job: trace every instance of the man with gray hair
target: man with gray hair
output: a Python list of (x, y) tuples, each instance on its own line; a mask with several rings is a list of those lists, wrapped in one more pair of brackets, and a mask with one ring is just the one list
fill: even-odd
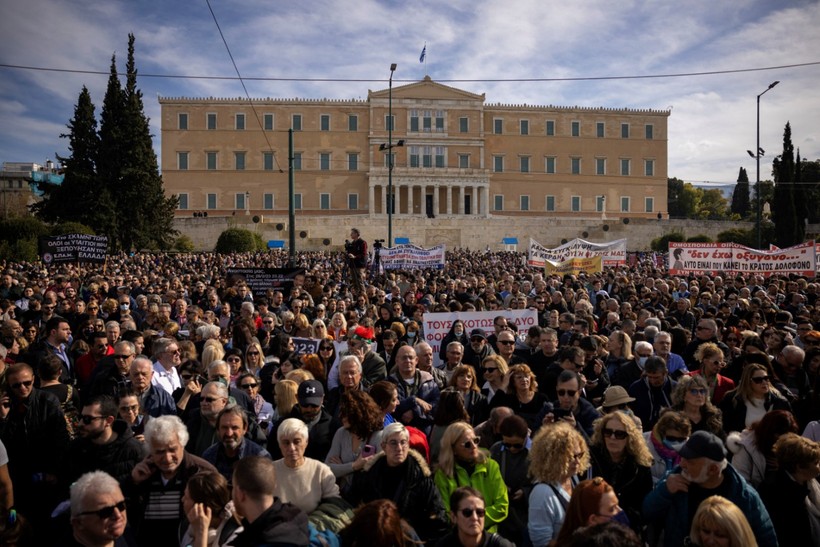
[(81, 545), (88, 547), (114, 547), (130, 545), (132, 541), (126, 535), (127, 519), (126, 502), (118, 481), (103, 471), (94, 471), (82, 475), (71, 487), (70, 495), (71, 525), (74, 539)]
[(668, 373), (673, 380), (676, 380), (689, 371), (680, 355), (676, 354), (671, 351), (672, 345), (672, 338), (670, 333), (665, 331), (661, 331), (655, 337), (653, 345), (655, 355), (662, 358), (666, 361)]
[(727, 461), (727, 452), (720, 438), (706, 431), (696, 431), (679, 451), (680, 463), (671, 473), (661, 480), (643, 501), (643, 514), (647, 521), (664, 519), (665, 525), (664, 545), (668, 547), (683, 545), (691, 527), (695, 512), (702, 501), (713, 495), (719, 495), (734, 503), (747, 517), (760, 547), (774, 547), (778, 545), (774, 528), (769, 515), (757, 492)]
[(447, 387), (449, 380), (445, 371), (433, 366), (433, 348), (426, 342), (421, 342), (415, 346), (415, 350), (418, 360), (417, 365), (417, 369), (427, 372), (431, 374), (440, 391)]
[(152, 384), (160, 387), (166, 391), (171, 395), (177, 389), (182, 387), (180, 378), (177, 369), (181, 363), (181, 354), (178, 343), (175, 339), (167, 338), (160, 338), (153, 343), (153, 350), (155, 351), (154, 374), (152, 380)]
[(131, 385), (140, 402), (140, 406), (145, 414), (155, 418), (164, 415), (176, 414), (176, 406), (171, 396), (168, 392), (152, 383), (153, 369), (151, 360), (143, 356), (137, 356), (131, 363), (129, 373)]
[(186, 445), (186, 450), (200, 457), (210, 446), (216, 442), (216, 419), (220, 412), (228, 405), (229, 395), (227, 386), (220, 382), (212, 381), (203, 386), (200, 395), (200, 404), (199, 408), (190, 413), (190, 417), (185, 421), (191, 439)]
[(370, 385), (362, 375), (362, 366), (358, 356), (354, 355), (345, 355), (341, 360), (337, 369), (338, 373), (338, 384), (335, 388), (330, 389), (325, 398), (324, 403), (325, 410), (335, 419), (339, 419), (339, 410), (341, 398), (345, 392), (358, 390), (367, 392)]

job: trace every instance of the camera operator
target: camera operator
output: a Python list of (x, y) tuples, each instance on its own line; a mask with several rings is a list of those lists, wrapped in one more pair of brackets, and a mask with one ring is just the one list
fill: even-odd
[(365, 294), (364, 277), (364, 273), (367, 263), (367, 243), (360, 238), (360, 231), (356, 228), (352, 228), (350, 235), (352, 241), (344, 243), (349, 263), (350, 281), (352, 292), (357, 295)]

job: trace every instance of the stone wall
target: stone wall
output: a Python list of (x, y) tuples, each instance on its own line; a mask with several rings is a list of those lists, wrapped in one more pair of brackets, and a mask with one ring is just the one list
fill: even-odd
[[(671, 232), (683, 232), (687, 237), (706, 235), (715, 239), (720, 232), (735, 228), (752, 229), (753, 223), (715, 221), (630, 219), (627, 225), (619, 219), (608, 220), (600, 217), (583, 219), (515, 217), (467, 218), (427, 218), (400, 216), (393, 217), (393, 238), (408, 238), (412, 243), (426, 248), (443, 242), (448, 248), (461, 247), (480, 249), (503, 250), (502, 238), (518, 238), (518, 251), (526, 250), (530, 236), (546, 247), (559, 246), (563, 241), (579, 237), (595, 242), (603, 242), (628, 238), (627, 250), (634, 251), (649, 250), (652, 239)], [(365, 240), (387, 239), (387, 219), (383, 217), (358, 216), (296, 217), (296, 250), (341, 249), (351, 227), (357, 227)], [(287, 216), (265, 216), (260, 223), (254, 224), (250, 217), (241, 214), (233, 217), (177, 218), (174, 226), (182, 233), (192, 238), (197, 250), (206, 251), (213, 249), (220, 233), (230, 227), (246, 228), (259, 233), (263, 240), (283, 240), (288, 245)]]

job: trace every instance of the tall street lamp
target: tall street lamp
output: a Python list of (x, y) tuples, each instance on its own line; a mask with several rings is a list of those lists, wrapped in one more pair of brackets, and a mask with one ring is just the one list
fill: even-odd
[(756, 153), (753, 154), (751, 151), (747, 151), (750, 155), (756, 159), (756, 186), (757, 208), (756, 214), (757, 222), (757, 248), (760, 249), (762, 244), (761, 228), (762, 218), (762, 209), (760, 185), (760, 158), (764, 155), (764, 151), (760, 147), (760, 97), (780, 83), (780, 81), (774, 81), (761, 93), (757, 95), (757, 138)]
[[(397, 67), (396, 63), (390, 64), (388, 116), (388, 144), (380, 144), (379, 151), (387, 151), (388, 155), (388, 198), (386, 201), (387, 205), (388, 223), (388, 231), (387, 246), (392, 247), (393, 238), (392, 237), (392, 220), (394, 203), (393, 196), (392, 173), (394, 166), (393, 154), (392, 150), (394, 147), (392, 140), (393, 125), (394, 125), (392, 110), (392, 81), (394, 72)], [(404, 140), (399, 140), (395, 146), (404, 146)]]

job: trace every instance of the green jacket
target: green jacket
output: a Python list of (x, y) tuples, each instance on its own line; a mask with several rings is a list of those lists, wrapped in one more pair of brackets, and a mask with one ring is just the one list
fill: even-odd
[(451, 511), (449, 502), (451, 494), (460, 486), (471, 486), (483, 494), (485, 501), (485, 529), (489, 532), (495, 532), (498, 524), (507, 518), (509, 507), (509, 502), (507, 488), (497, 463), (485, 454), (487, 458), (484, 463), (476, 463), (473, 475), (468, 475), (464, 468), (456, 464), (455, 469), (455, 477), (448, 477), (440, 468), (435, 472), (434, 480), (439, 490), (446, 510), (449, 516)]

